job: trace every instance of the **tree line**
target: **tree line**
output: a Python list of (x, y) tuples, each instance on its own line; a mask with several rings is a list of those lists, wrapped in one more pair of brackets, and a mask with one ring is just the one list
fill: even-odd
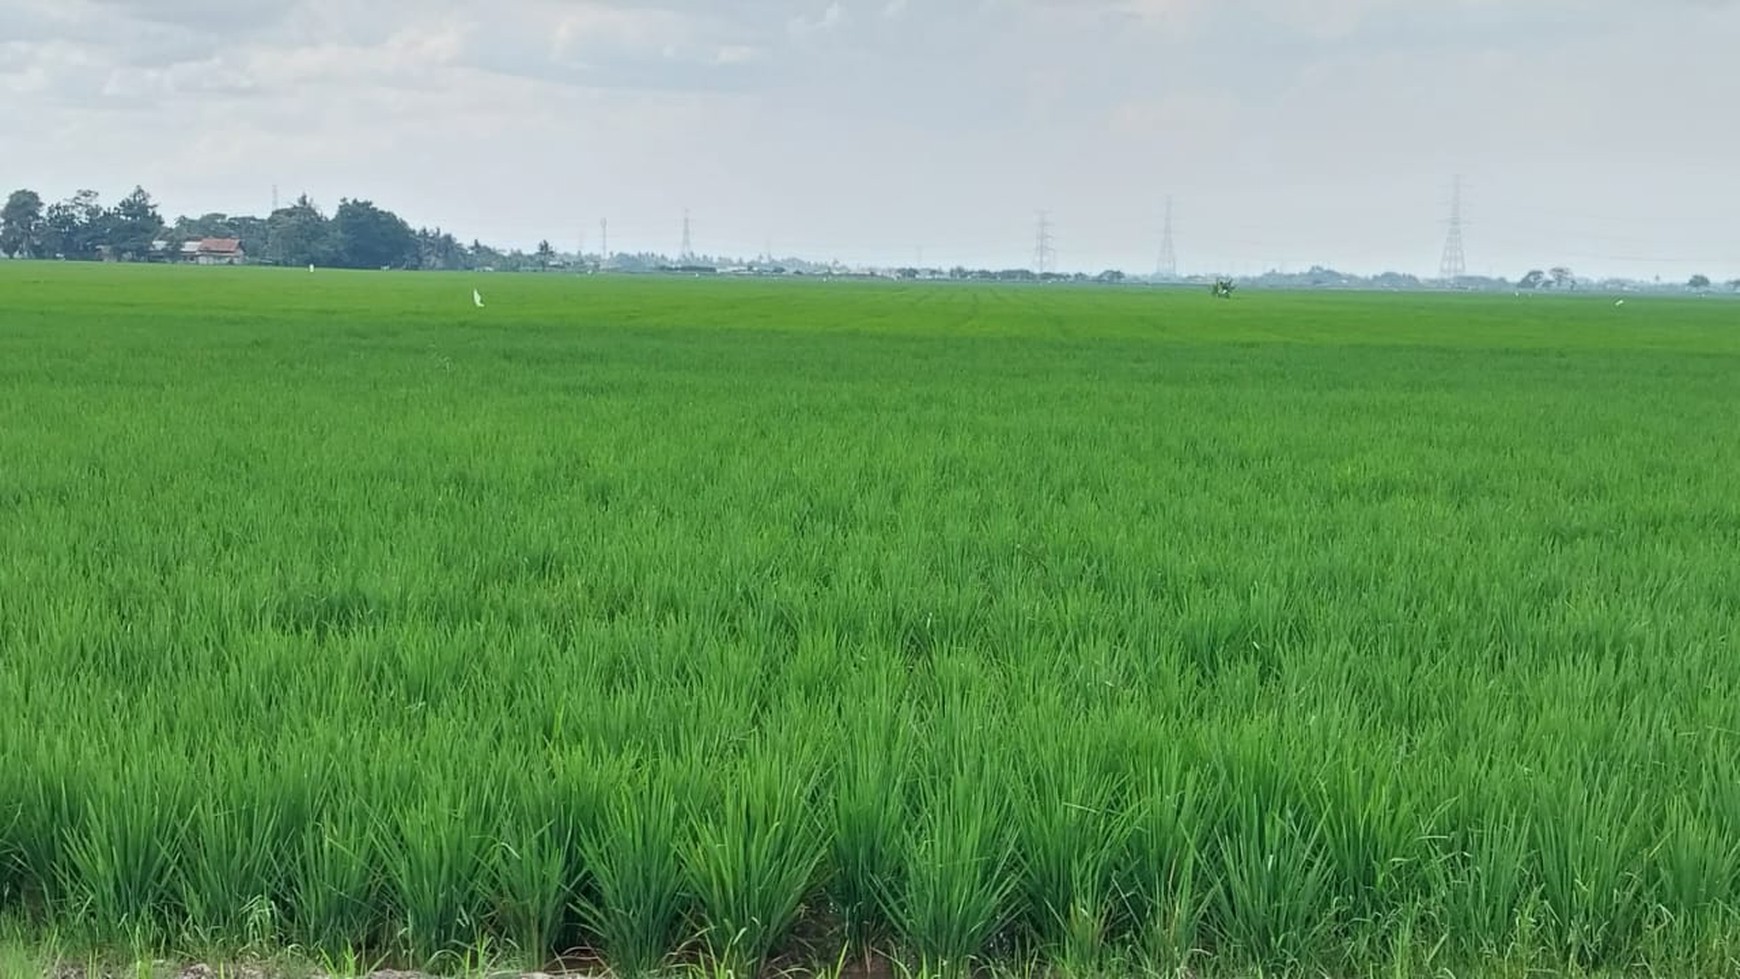
[(500, 251), (475, 240), (467, 246), (440, 228), (413, 228), (400, 216), (367, 200), (343, 198), (330, 216), (306, 195), (264, 217), (210, 213), (165, 220), (152, 196), (139, 186), (111, 206), (105, 206), (96, 191), (83, 188), (67, 199), (47, 204), (35, 190), (13, 190), (0, 210), (0, 254), (10, 258), (135, 261), (174, 260), (183, 243), (208, 238), (238, 239), (250, 262), (291, 266), (312, 265), (347, 268), (438, 269), (509, 268), (534, 265), (554, 255), (546, 241), (534, 255)]
[[(1558, 266), (1547, 270), (1531, 269), (1515, 283), (1519, 290), (1563, 289), (1576, 287), (1578, 280), (1570, 268), (1563, 266)], [(1695, 291), (1702, 291), (1712, 289), (1714, 284), (1710, 277), (1702, 274), (1694, 274), (1685, 282), (1685, 288)], [(1740, 291), (1740, 279), (1727, 281), (1726, 286), (1735, 291)]]

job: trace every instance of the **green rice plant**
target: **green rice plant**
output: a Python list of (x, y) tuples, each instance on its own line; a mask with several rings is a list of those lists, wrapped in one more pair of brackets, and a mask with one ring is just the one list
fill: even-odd
[(888, 936), (879, 896), (896, 882), (903, 870), (907, 760), (911, 747), (911, 729), (894, 708), (897, 695), (883, 688), (876, 711), (865, 710), (836, 743), (839, 756), (825, 803), (830, 821), (823, 838), (829, 842), (829, 894), (844, 920), (847, 946), (867, 958), (875, 944)]
[(1130, 825), (1117, 875), (1125, 912), (1140, 961), (1148, 971), (1158, 976), (1182, 973), (1204, 952), (1204, 924), (1213, 888), (1201, 869), (1203, 852), (1213, 827), (1197, 772), (1188, 769), (1176, 744), (1169, 750), (1148, 754), (1150, 768), (1132, 779), (1133, 794), (1129, 803)]
[(303, 825), (289, 852), (292, 865), (286, 872), (291, 933), (297, 944), (333, 956), (377, 945), (383, 928), (377, 903), (384, 889), (377, 873), (380, 842), (371, 825), (356, 814), (337, 809), (328, 802), (329, 813), (318, 814)]
[[(1409, 979), (1414, 976), (1442, 974), (1444, 967), (1440, 964), (1449, 941), (1448, 936), (1428, 931), (1429, 923), (1424, 920), (1428, 915), (1419, 906), (1399, 909), (1393, 916), (1393, 927), (1388, 929), (1388, 973), (1392, 979)], [(1361, 963), (1377, 961), (1380, 953), (1373, 948), (1366, 956), (1350, 952), (1348, 957), (1352, 962)]]
[(679, 855), (689, 843), (683, 837), (684, 786), (667, 771), (639, 768), (616, 775), (606, 795), (598, 823), (581, 830), (580, 851), (593, 886), (582, 896), (576, 909), (588, 931), (596, 937), (614, 974), (633, 979), (654, 974), (675, 949), (689, 896)]
[(1311, 966), (1313, 957), (1322, 954), (1327, 938), (1335, 933), (1338, 911), (1330, 866), (1322, 850), (1322, 824), (1292, 808), (1268, 808), (1258, 805), (1254, 795), (1235, 807), (1232, 817), (1216, 839), (1212, 869), (1216, 884), (1213, 904), (1221, 954), (1247, 958), (1256, 967), (1289, 970)]
[(10, 905), (31, 915), (66, 910), (73, 900), (63, 889), (70, 879), (63, 869), (65, 856), (63, 845), (74, 836), (84, 811), (85, 785), (64, 743), (52, 755), (46, 752), (32, 761), (9, 766), (0, 778), (12, 778), (14, 805), (8, 839), (0, 856), (0, 864), (11, 883)]
[[(28, 880), (26, 831), (23, 827), (25, 816), (25, 803), (21, 797), (13, 795), (13, 801), (0, 801), (0, 915), (24, 903), (24, 895)], [(7, 799), (8, 793), (0, 788), (0, 800)], [(6, 759), (0, 759), (0, 765), (4, 765)]]
[(1717, 821), (1695, 811), (1690, 802), (1682, 799), (1668, 801), (1666, 815), (1655, 846), (1650, 851), (1647, 866), (1652, 878), (1645, 883), (1658, 906), (1675, 909), (1678, 916), (1686, 919), (1701, 918), (1730, 901), (1740, 883), (1740, 840), (1724, 837)]
[(1533, 819), (1533, 844), (1539, 864), (1540, 898), (1550, 918), (1549, 942), (1561, 962), (1597, 969), (1623, 965), (1649, 915), (1642, 867), (1651, 847), (1641, 809), (1631, 800), (1594, 794), (1569, 782), (1542, 797), (1542, 811)]
[[(573, 816), (558, 817), (554, 803), (558, 797), (555, 792), (536, 792), (529, 783), (520, 789), (521, 802), (506, 816), (507, 830), (491, 849), (487, 873), (493, 908), (493, 926), (524, 956), (530, 956), (539, 965), (555, 951), (573, 895), (575, 868), (570, 864), (574, 853)], [(563, 805), (585, 804), (589, 799), (571, 790), (560, 794)]]
[(17, 760), (0, 753), (0, 914), (4, 914), (14, 903), (20, 901), (25, 877), (22, 836), (25, 807), (19, 775), (29, 775), (28, 769), (19, 765)]
[(904, 874), (883, 893), (883, 905), (902, 945), (916, 955), (923, 973), (953, 979), (969, 974), (1009, 916), (1008, 902), (1016, 882), (1009, 872), (1012, 856), (1006, 820), (1008, 805), (986, 763), (964, 757), (920, 790), (920, 816), (908, 827), (903, 862)]
[(188, 827), (184, 858), (176, 869), (180, 903), (185, 912), (188, 932), (204, 943), (248, 935), (252, 946), (274, 942), (276, 935), (257, 933), (277, 915), (277, 902), (284, 898), (285, 859), (295, 840), (293, 828), (306, 818), (305, 811), (278, 792), (294, 783), (280, 782), (267, 786), (238, 779), (226, 778), (208, 783), (207, 791), (195, 797)]
[(1329, 887), (1341, 903), (1342, 939), (1352, 967), (1381, 955), (1375, 947), (1394, 940), (1398, 928), (1406, 931), (1412, 943), (1426, 920), (1421, 910), (1429, 896), (1432, 878), (1442, 859), (1442, 840), (1436, 838), (1436, 825), (1447, 802), (1436, 805), (1406, 794), (1411, 786), (1431, 785), (1423, 777), (1403, 782), (1382, 750), (1360, 752), (1371, 761), (1340, 760), (1324, 766), (1312, 794), (1318, 797), (1313, 806), (1322, 824), (1321, 848), (1331, 877)]
[(90, 785), (79, 822), (66, 828), (62, 843), (61, 888), (94, 934), (152, 944), (166, 935), (173, 916), (171, 895), (187, 826), (184, 786), (179, 769), (165, 767), (154, 770), (140, 768), (118, 769)]
[(1117, 770), (1110, 766), (1089, 732), (1071, 724), (1059, 711), (1047, 719), (1030, 718), (1024, 726), (1032, 738), (1025, 745), (1010, 805), (1014, 819), (1014, 851), (1020, 877), (1019, 893), (1027, 914), (1027, 927), (1042, 954), (1073, 971), (1091, 971), (1102, 962), (1115, 905), (1114, 873), (1132, 827), (1132, 811), (1122, 807), (1124, 793)]
[(1439, 918), (1449, 939), (1462, 957), (1472, 960), (1495, 958), (1505, 953), (1519, 924), (1536, 904), (1537, 887), (1531, 869), (1531, 841), (1523, 817), (1494, 808), (1485, 813), (1484, 823), (1458, 830), (1448, 841), (1452, 851), (1432, 868), (1431, 889)]
[(683, 852), (688, 885), (704, 928), (702, 935), (711, 958), (725, 974), (738, 977), (757, 977), (771, 952), (788, 933), (814, 884), (824, 850), (811, 816), (816, 776), (806, 754), (777, 756), (755, 751), (716, 778), (713, 791), (692, 802), (689, 814), (693, 828)]
[(489, 839), (479, 831), (480, 814), (489, 803), (464, 789), (447, 789), (420, 799), (398, 810), (391, 821), (377, 824), (376, 830), (385, 867), (385, 881), (400, 917), (403, 948), (414, 962), (437, 963), (438, 957), (474, 947), (485, 934), (481, 892), (488, 866)]

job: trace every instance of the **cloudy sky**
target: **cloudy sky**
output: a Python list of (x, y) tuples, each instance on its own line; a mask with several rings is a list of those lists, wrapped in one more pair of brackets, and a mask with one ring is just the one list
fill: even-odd
[(285, 200), (305, 190), (330, 210), (340, 196), (369, 198), (411, 220), (499, 244), (598, 248), (599, 219), (609, 218), (612, 250), (677, 250), (687, 207), (698, 252), (799, 254), (850, 261), (1030, 265), (1037, 211), (1049, 211), (1063, 269), (1153, 269), (1166, 197), (1173, 197), (1180, 268), (1240, 274), (1321, 263), (1357, 271), (1437, 271), (1455, 174), (1464, 174), (1469, 271), (1517, 276), (1529, 267), (1563, 263), (1584, 274), (1740, 277), (1740, 0), (469, 0), (0, 0), (0, 182), (60, 198), (88, 185), (112, 200), (139, 182), (171, 213), (264, 213), (276, 185)]

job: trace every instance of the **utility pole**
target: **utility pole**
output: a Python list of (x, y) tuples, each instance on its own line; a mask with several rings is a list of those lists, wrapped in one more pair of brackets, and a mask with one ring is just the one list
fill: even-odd
[(1172, 199), (1168, 195), (1165, 205), (1165, 213), (1162, 240), (1156, 268), (1156, 277), (1163, 280), (1175, 280), (1177, 276), (1177, 263), (1173, 238), (1173, 208)]
[(1449, 229), (1441, 262), (1440, 276), (1445, 282), (1453, 285), (1466, 275), (1466, 268), (1462, 232), (1461, 191), (1462, 177), (1458, 175), (1454, 179)]
[(1041, 211), (1038, 216), (1038, 223), (1035, 248), (1035, 273), (1042, 275), (1055, 269), (1055, 251), (1051, 223), (1047, 212)]

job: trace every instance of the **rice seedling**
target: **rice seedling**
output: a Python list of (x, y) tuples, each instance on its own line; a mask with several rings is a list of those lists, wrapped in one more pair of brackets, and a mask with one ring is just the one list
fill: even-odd
[(613, 973), (634, 979), (653, 974), (676, 951), (689, 897), (679, 855), (685, 846), (683, 808), (685, 796), (674, 781), (661, 778), (653, 771), (639, 768), (616, 776), (597, 823), (582, 831), (580, 850), (592, 882), (592, 892), (583, 896), (577, 909), (588, 930), (596, 936)]
[(337, 952), (378, 946), (383, 928), (377, 906), (382, 890), (377, 870), (377, 838), (369, 825), (356, 815), (339, 813), (316, 815), (301, 827), (300, 837), (289, 844), (288, 858), (295, 866), (289, 873), (286, 895), (291, 919), (291, 931), (297, 942), (309, 948)]
[(439, 957), (475, 947), (485, 934), (480, 889), (488, 869), (488, 839), (477, 834), (479, 800), (466, 793), (409, 800), (391, 822), (377, 823), (376, 832), (384, 858), (387, 887), (401, 916), (403, 947), (413, 962), (436, 963)]
[(152, 943), (167, 935), (174, 917), (171, 883), (175, 878), (177, 856), (182, 853), (187, 822), (179, 784), (169, 770), (148, 772), (137, 769), (119, 769), (92, 789), (78, 824), (63, 828), (65, 860), (61, 867), (63, 891), (92, 932), (127, 937), (135, 943)]
[(1257, 967), (1288, 970), (1307, 966), (1329, 946), (1325, 939), (1335, 934), (1338, 915), (1342, 913), (1323, 850), (1321, 825), (1294, 809), (1265, 809), (1252, 799), (1239, 807), (1234, 820), (1225, 826), (1215, 845), (1215, 921), (1223, 947), (1237, 949)]
[(1207, 828), (1213, 826), (1196, 773), (1186, 769), (1182, 755), (1175, 744), (1170, 751), (1154, 751), (1148, 770), (1133, 778), (1129, 830), (1116, 872), (1132, 943), (1145, 969), (1155, 975), (1180, 975), (1206, 952), (1204, 926), (1214, 879), (1198, 871), (1209, 840)]
[(813, 767), (804, 756), (769, 757), (753, 752), (739, 763), (716, 774), (712, 790), (692, 802), (689, 817), (693, 827), (684, 854), (690, 891), (695, 899), (703, 941), (722, 974), (738, 977), (757, 977), (771, 952), (790, 930), (804, 900), (813, 888), (823, 849), (812, 818), (814, 780)]
[(522, 802), (505, 821), (504, 833), (491, 849), (486, 870), (492, 901), (492, 927), (533, 965), (542, 963), (557, 950), (558, 937), (564, 932), (573, 893), (575, 844), (572, 823), (555, 815), (568, 805), (586, 806), (587, 798), (573, 791), (561, 793), (562, 806), (557, 806), (555, 791), (535, 791), (530, 784), (521, 788)]
[(1027, 910), (1027, 927), (1041, 952), (1067, 969), (1088, 973), (1100, 965), (1106, 953), (1115, 905), (1115, 873), (1132, 824), (1119, 769), (1100, 749), (1088, 731), (1071, 724), (1064, 713), (1047, 704), (1048, 723), (1030, 721), (1022, 726), (1031, 740), (1023, 746), (1024, 763), (1010, 805), (1015, 818), (1015, 858), (1021, 868), (1020, 902)]
[(965, 760), (940, 772), (930, 785), (921, 790), (923, 815), (910, 827), (905, 843), (900, 879), (887, 887), (882, 902), (902, 946), (915, 956), (921, 971), (952, 979), (970, 974), (985, 956), (989, 944), (1009, 919), (1008, 899), (1016, 884), (1008, 872), (1011, 859), (1006, 800), (996, 789), (997, 781), (986, 763)]
[[(894, 708), (896, 701), (885, 693), (877, 698), (885, 710), (858, 714), (838, 742), (839, 757), (832, 778), (832, 792), (826, 808), (831, 821), (823, 835), (829, 842), (830, 894), (844, 921), (847, 947), (867, 959), (874, 947), (888, 937), (879, 897), (900, 878), (906, 819), (906, 771), (911, 742), (910, 727)], [(878, 697), (875, 689), (866, 692), (865, 698)]]

